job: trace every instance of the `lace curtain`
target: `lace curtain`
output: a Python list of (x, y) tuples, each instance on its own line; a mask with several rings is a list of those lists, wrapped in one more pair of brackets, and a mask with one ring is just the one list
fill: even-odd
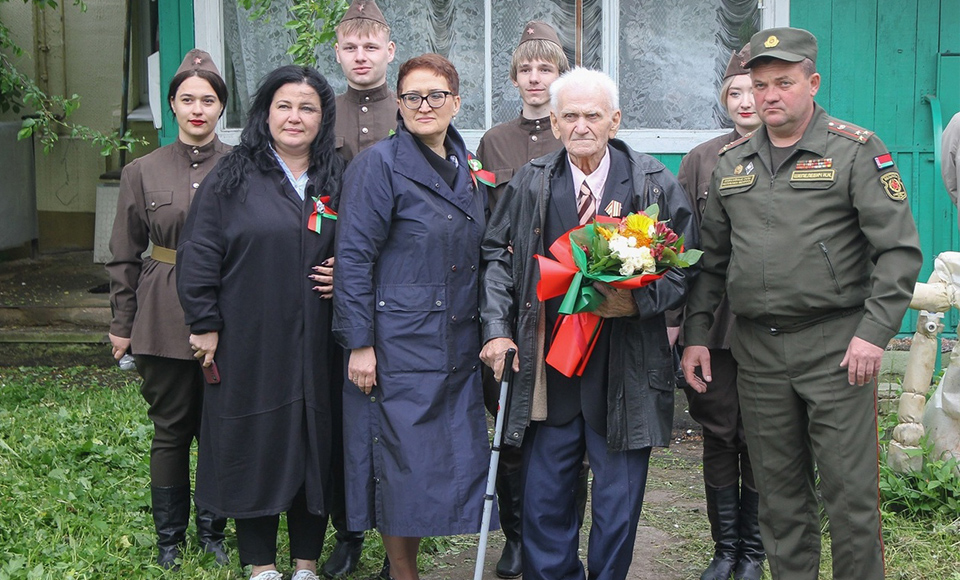
[[(676, 3), (657, 0), (619, 0), (619, 76), (624, 129), (654, 128), (702, 130), (730, 126), (725, 111), (718, 102), (717, 94), (731, 50), (739, 49), (756, 29), (760, 19), (755, 0), (685, 0)], [(397, 45), (397, 55), (388, 72), (388, 85), (395, 87), (398, 63), (425, 52), (438, 52), (456, 64), (461, 82), (462, 108), (454, 124), (461, 129), (484, 129), (484, 2), (445, 0), (378, 0), (378, 4), (392, 27), (392, 36)], [(283, 25), (289, 18), (287, 8), (292, 0), (275, 0), (266, 22), (251, 23), (234, 0), (224, 0), (225, 72), (232, 96), (228, 108), (228, 126), (240, 127), (259, 79), (272, 69), (291, 62), (284, 52), (293, 39)], [(544, 20), (556, 28), (571, 62), (575, 62), (576, 30), (576, 3), (572, 0), (492, 0), (492, 115), (494, 124), (516, 117), (520, 108), (519, 97), (509, 78), (510, 59), (524, 23), (532, 19)], [(585, 67), (600, 68), (602, 61), (602, 0), (582, 0), (581, 62)], [(317, 68), (325, 75), (339, 95), (347, 87), (331, 46), (318, 49)]]

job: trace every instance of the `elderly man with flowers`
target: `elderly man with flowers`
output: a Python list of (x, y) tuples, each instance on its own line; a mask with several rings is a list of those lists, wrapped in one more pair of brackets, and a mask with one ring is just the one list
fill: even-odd
[(656, 204), (658, 217), (692, 248), (698, 241), (692, 209), (676, 178), (658, 161), (615, 139), (621, 116), (617, 88), (609, 76), (577, 67), (551, 84), (551, 124), (565, 148), (526, 164), (511, 180), (489, 223), (482, 246), (481, 309), (484, 345), (481, 357), (500, 376), (506, 349), (518, 349), (509, 415), (504, 431), (506, 444), (522, 447), (524, 458), (524, 579), (584, 579), (584, 568), (578, 557), (578, 527), (575, 500), (576, 479), (585, 450), (595, 476), (592, 491), (593, 517), (587, 563), (592, 579), (625, 579), (630, 565), (651, 447), (668, 445), (672, 428), (674, 372), (663, 312), (681, 305), (696, 268), (667, 268), (658, 279), (637, 288), (594, 282), (604, 301), (591, 313), (602, 318), (594, 344), (578, 371), (559, 370), (547, 362), (551, 349), (561, 347), (552, 332), (561, 318), (561, 295), (541, 301), (536, 295), (540, 273), (536, 255), (563, 261), (569, 257), (555, 253), (570, 230), (643, 211)]

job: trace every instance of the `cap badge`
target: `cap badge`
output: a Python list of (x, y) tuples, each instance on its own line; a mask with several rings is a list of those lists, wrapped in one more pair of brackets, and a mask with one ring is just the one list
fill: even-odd
[(776, 36), (772, 35), (763, 43), (766, 48), (771, 48), (775, 47), (779, 44), (779, 40)]
[(194, 66), (195, 65), (199, 65), (202, 64), (202, 59), (199, 57), (195, 57), (193, 61)]
[(535, 31), (533, 31), (535, 30), (531, 27), (527, 29), (526, 32), (529, 35), (533, 35)]
[(358, 11), (362, 12), (364, 10), (365, 6), (365, 4), (364, 3), (360, 3), (357, 7)]

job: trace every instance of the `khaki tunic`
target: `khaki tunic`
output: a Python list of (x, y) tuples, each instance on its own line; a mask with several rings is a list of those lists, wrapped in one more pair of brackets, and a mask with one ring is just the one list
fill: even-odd
[(140, 257), (151, 242), (157, 246), (176, 250), (186, 216), (196, 190), (207, 175), (230, 148), (215, 137), (212, 142), (200, 147), (189, 146), (179, 140), (133, 161), (123, 169), (116, 217), (109, 245), (113, 258), (105, 265), (111, 279), (111, 304), (113, 316), (109, 331), (117, 336), (131, 339), (131, 350), (134, 354), (193, 360), (193, 354), (188, 343), (189, 333), (178, 298), (174, 265)]
[(484, 168), (496, 174), (495, 188), (489, 192), (490, 207), (493, 208), (516, 171), (532, 160), (562, 148), (562, 142), (553, 135), (549, 116), (538, 119), (527, 119), (521, 116), (513, 120), (496, 126), (487, 131), (481, 139), (477, 151), (477, 156)]
[(864, 311), (855, 336), (883, 348), (898, 331), (910, 300), (922, 260), (917, 231), (896, 165), (886, 163), (887, 146), (871, 132), (832, 118), (817, 104), (812, 119), (793, 152), (778, 170), (771, 168), (770, 143), (765, 127), (725, 148), (714, 172), (702, 224), (703, 259), (701, 273), (688, 300), (684, 330), (687, 345), (707, 345), (714, 309), (725, 289), (734, 314), (770, 327), (790, 326), (851, 308), (863, 307)]
[[(735, 129), (729, 133), (700, 144), (693, 149), (683, 158), (677, 176), (678, 180), (686, 192), (695, 210), (695, 217), (699, 228), (707, 201), (712, 174), (718, 162), (720, 150), (740, 137)], [(706, 347), (713, 349), (730, 349), (730, 338), (735, 318), (730, 311), (728, 300), (725, 295), (714, 314), (714, 322), (710, 329)], [(683, 323), (679, 320), (675, 322), (668, 315), (668, 326), (677, 326)], [(682, 337), (680, 341), (684, 345)]]
[(379, 87), (361, 92), (349, 86), (345, 93), (336, 97), (336, 117), (335, 130), (337, 150), (348, 164), (358, 153), (388, 136), (397, 126), (397, 104), (396, 95), (384, 84)]

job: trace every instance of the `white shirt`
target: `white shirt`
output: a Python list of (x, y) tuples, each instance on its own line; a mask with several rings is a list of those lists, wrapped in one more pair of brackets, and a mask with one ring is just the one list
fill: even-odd
[(271, 145), (270, 147), (279, 163), (286, 176), (302, 201), (305, 196), (305, 191), (308, 181), (308, 171), (304, 171), (299, 178), (295, 178), (291, 170)]
[(594, 207), (599, 208), (603, 193), (604, 188), (609, 172), (611, 164), (609, 150), (609, 145), (605, 150), (604, 155), (595, 171), (588, 175), (583, 173), (570, 159), (569, 153), (567, 157), (573, 181), (575, 200), (579, 200), (580, 188), (585, 180), (590, 188), (594, 202)]

